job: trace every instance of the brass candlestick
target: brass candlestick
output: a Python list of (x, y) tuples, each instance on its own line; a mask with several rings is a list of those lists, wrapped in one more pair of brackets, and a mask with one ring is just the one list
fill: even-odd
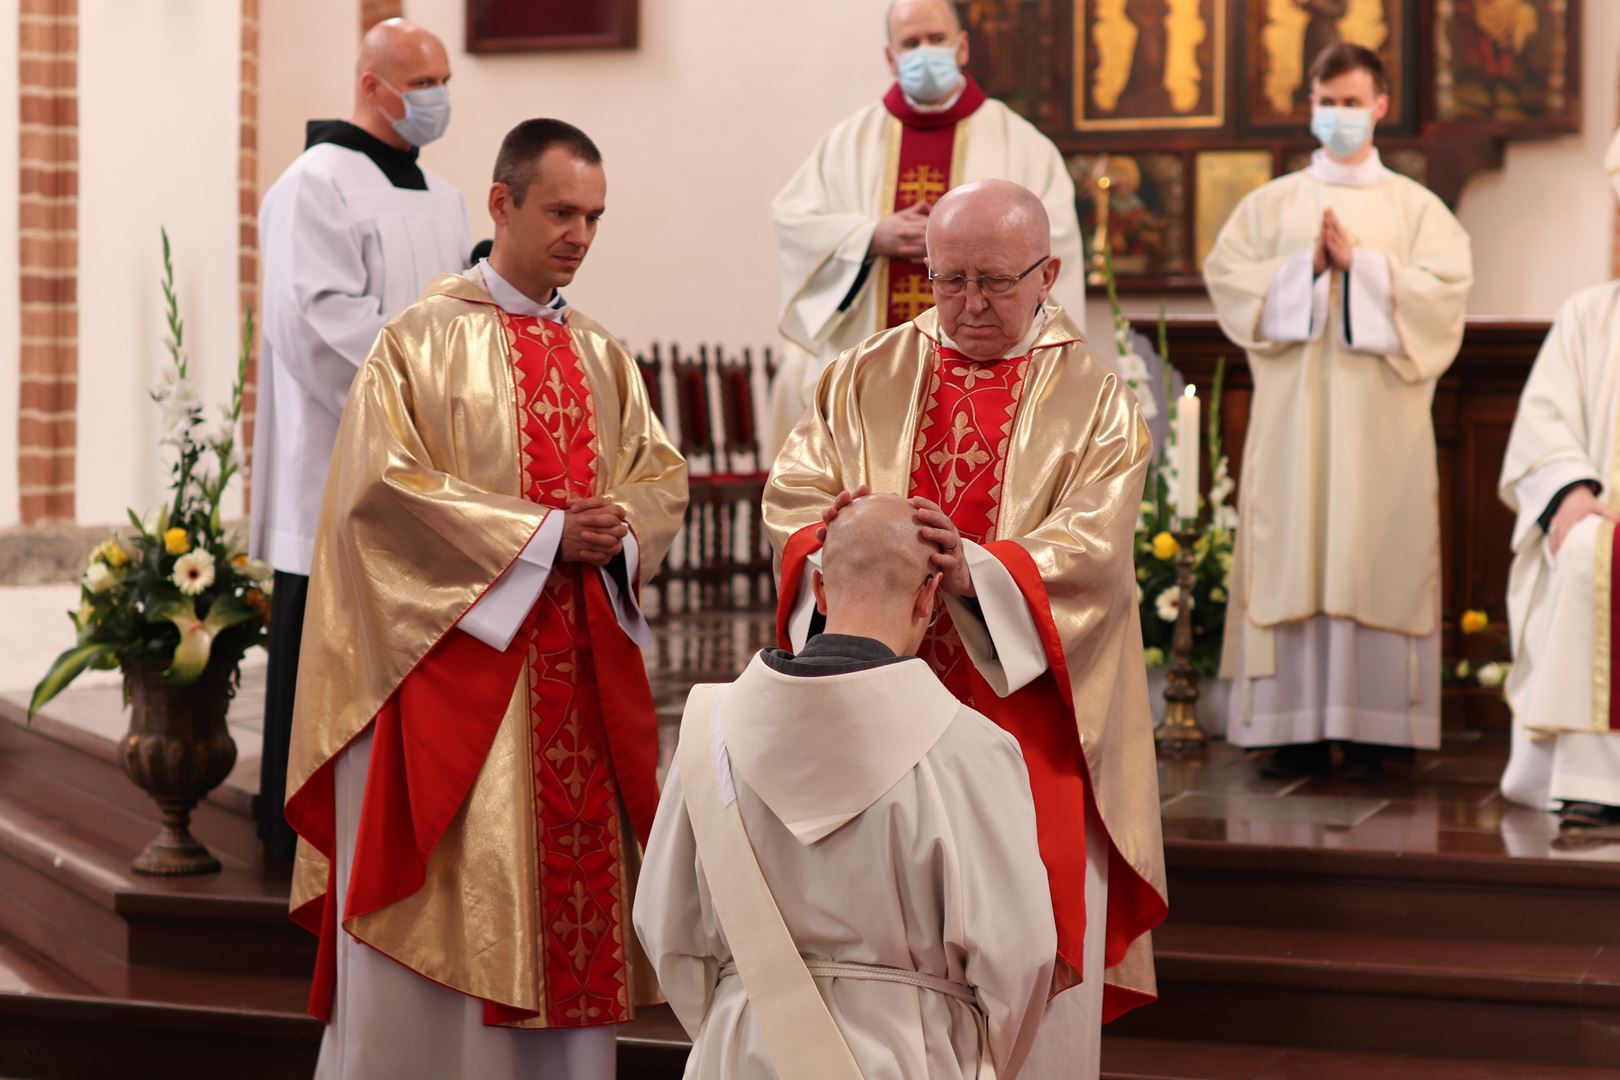
[(1107, 156), (1103, 155), (1097, 166), (1098, 174), (1095, 179), (1097, 215), (1087, 278), (1087, 283), (1095, 288), (1106, 285), (1108, 247), (1109, 243), (1110, 190), (1113, 182), (1107, 172)]
[(1179, 592), (1178, 616), (1172, 642), (1173, 664), (1168, 673), (1164, 693), (1167, 704), (1165, 719), (1154, 732), (1159, 755), (1174, 757), (1201, 755), (1207, 750), (1208, 736), (1197, 720), (1198, 687), (1196, 670), (1192, 661), (1193, 635), (1191, 610), (1194, 586), (1194, 545), (1199, 535), (1190, 522), (1183, 520), (1174, 535), (1180, 547), (1177, 557), (1177, 581)]

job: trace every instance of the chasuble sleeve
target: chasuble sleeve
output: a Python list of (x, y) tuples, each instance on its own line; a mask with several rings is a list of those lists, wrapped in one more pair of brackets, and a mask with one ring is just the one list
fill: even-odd
[(1570, 484), (1582, 481), (1602, 482), (1601, 471), (1591, 457), (1589, 425), (1582, 376), (1587, 363), (1585, 331), (1577, 297), (1560, 311), (1527, 379), (1510, 434), (1499, 484), (1500, 499), (1517, 514), (1513, 539), (1515, 549), (1538, 533), (1540, 518), (1552, 498)]
[[(860, 278), (879, 219), (858, 206), (857, 202), (838, 198), (833, 175), (841, 166), (833, 158), (833, 136), (826, 138), (771, 202), (777, 240), (784, 304), (779, 330), (790, 341), (814, 355), (844, 314), (844, 300)], [(841, 167), (853, 171), (854, 162), (846, 162)]]
[(421, 303), (384, 329), (356, 380), (336, 442), (318, 530), (303, 643), (288, 790), (291, 795), (371, 720), (406, 675), (517, 557), (545, 520), (547, 509), (499, 488), (505, 479), (516, 489), (515, 425), (491, 425), (482, 444), (469, 453), (451, 417), (451, 400), (489, 400), (500, 411), (510, 411), (510, 388), (473, 378), (450, 388), (443, 333), (415, 313)]
[[(1294, 347), (1293, 343), (1267, 338), (1261, 328), (1267, 302), (1291, 258), (1297, 259), (1298, 252), (1276, 252), (1273, 200), (1265, 187), (1245, 197), (1221, 230), (1203, 268), (1206, 286), (1216, 309), (1218, 321), (1229, 340), (1248, 351), (1265, 356), (1276, 356)], [(1307, 339), (1315, 327), (1305, 325)]]
[(1466, 304), (1473, 278), (1470, 237), (1437, 196), (1413, 183), (1406, 199), (1408, 213), (1415, 218), (1413, 243), (1407, 253), (1388, 253), (1389, 283), (1395, 326), (1402, 352), (1386, 354), (1385, 359), (1401, 379), (1412, 384), (1437, 379), (1453, 362), (1461, 343), (1465, 325)]
[(587, 346), (598, 353), (611, 381), (618, 411), (619, 445), (603, 487), (603, 494), (623, 507), (638, 544), (639, 580), (631, 584), (639, 588), (657, 571), (683, 521), (688, 500), (687, 464), (665, 431), (654, 410), (641, 375), (630, 353), (615, 339), (602, 335), (576, 335), (583, 352)]

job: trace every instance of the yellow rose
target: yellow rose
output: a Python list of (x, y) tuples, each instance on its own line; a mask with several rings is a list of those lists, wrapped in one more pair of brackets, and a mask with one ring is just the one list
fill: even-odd
[(1485, 630), (1489, 624), (1489, 619), (1485, 611), (1470, 609), (1463, 614), (1460, 625), (1462, 633), (1469, 635)]
[(1152, 544), (1153, 555), (1162, 561), (1168, 561), (1174, 558), (1180, 552), (1180, 547), (1174, 536), (1167, 531), (1158, 533), (1153, 539)]
[(118, 568), (128, 563), (129, 556), (115, 539), (110, 539), (101, 543), (92, 553), (91, 561), (100, 561), (113, 568)]
[(164, 531), (163, 538), (166, 551), (172, 555), (182, 555), (190, 551), (191, 545), (186, 529), (177, 527)]

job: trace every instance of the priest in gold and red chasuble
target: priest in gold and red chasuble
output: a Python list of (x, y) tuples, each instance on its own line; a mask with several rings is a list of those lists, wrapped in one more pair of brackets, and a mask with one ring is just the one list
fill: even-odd
[(945, 604), (920, 652), (958, 698), (1016, 736), (1028, 766), (1057, 930), (1058, 970), (1051, 1001), (1022, 1077), (1095, 1077), (1101, 1024), (1156, 995), (1148, 932), (1167, 914), (1155, 757), (1132, 560), (1133, 532), (1153, 446), (1134, 394), (1111, 368), (1090, 356), (1084, 338), (1061, 306), (1046, 303), (1060, 270), (1038, 195), (1004, 180), (965, 184), (944, 196), (928, 218), (927, 249), (939, 306), (848, 351), (824, 373), (806, 415), (788, 437), (767, 484), (762, 512), (780, 567), (778, 626), (782, 646), (797, 652), (817, 629), (809, 586), (824, 523), (865, 490), (911, 496), (923, 537), (939, 545)]
[(639, 646), (649, 640), (637, 597), (679, 527), (687, 500), (686, 467), (653, 414), (634, 359), (606, 331), (562, 299), (594, 238), (607, 191), (599, 151), (581, 131), (557, 120), (527, 120), (503, 141), (488, 203), (497, 230), (491, 257), (463, 275), (443, 276), (381, 332), (355, 382), (341, 424), (320, 519), (301, 657), (286, 811), (300, 837), (292, 917), (321, 937), (310, 1010), (327, 1022), (317, 1077), (562, 1075), (606, 1080), (614, 1075), (614, 1031), (657, 991), (629, 924), (636, 871), (656, 806), (657, 725)]
[(1062, 266), (1052, 294), (1084, 330), (1083, 263), (1073, 181), (1062, 156), (1052, 141), (1005, 105), (989, 96), (965, 70), (970, 44), (950, 0), (893, 0), (887, 10), (885, 58), (896, 80), (885, 95), (837, 124), (772, 201), (784, 300), (779, 329), (790, 346), (772, 388), (770, 447), (775, 448), (798, 420), (823, 369), (837, 356), (877, 331), (907, 323), (935, 304), (923, 258), (923, 234), (930, 210), (948, 190), (973, 179), (1009, 179), (1037, 192), (1048, 213), (1053, 251)]

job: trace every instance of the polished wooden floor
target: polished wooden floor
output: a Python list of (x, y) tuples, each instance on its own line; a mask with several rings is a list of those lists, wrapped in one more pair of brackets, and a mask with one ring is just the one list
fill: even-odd
[[(1549, 815), (1505, 805), (1494, 788), (1505, 754), (1499, 742), (1458, 740), (1373, 784), (1266, 780), (1249, 757), (1218, 743), (1204, 760), (1163, 764), (1160, 777), (1173, 917), (1155, 936), (1162, 1000), (1111, 1025), (1105, 1038), (1105, 1075), (1121, 1080), (1273, 1080), (1377, 1076), (1398, 1080), (1560, 1080), (1620, 1075), (1620, 830), (1561, 838)], [(0, 721), (0, 1077), (42, 1076), (291, 1077), (310, 1074), (320, 1027), (301, 1012), (312, 943), (285, 920), (286, 875), (263, 866), (247, 820), (229, 805), (203, 807), (196, 829), (227, 864), (218, 878), (170, 884), (131, 876), (126, 861), (156, 828), (154, 808), (103, 757)], [(773, 634), (766, 616), (687, 615), (662, 623), (648, 655), (666, 761), (689, 685), (732, 677)], [(621, 1035), (621, 1077), (679, 1077), (684, 1055), (680, 1030), (665, 1010), (650, 1010)]]

